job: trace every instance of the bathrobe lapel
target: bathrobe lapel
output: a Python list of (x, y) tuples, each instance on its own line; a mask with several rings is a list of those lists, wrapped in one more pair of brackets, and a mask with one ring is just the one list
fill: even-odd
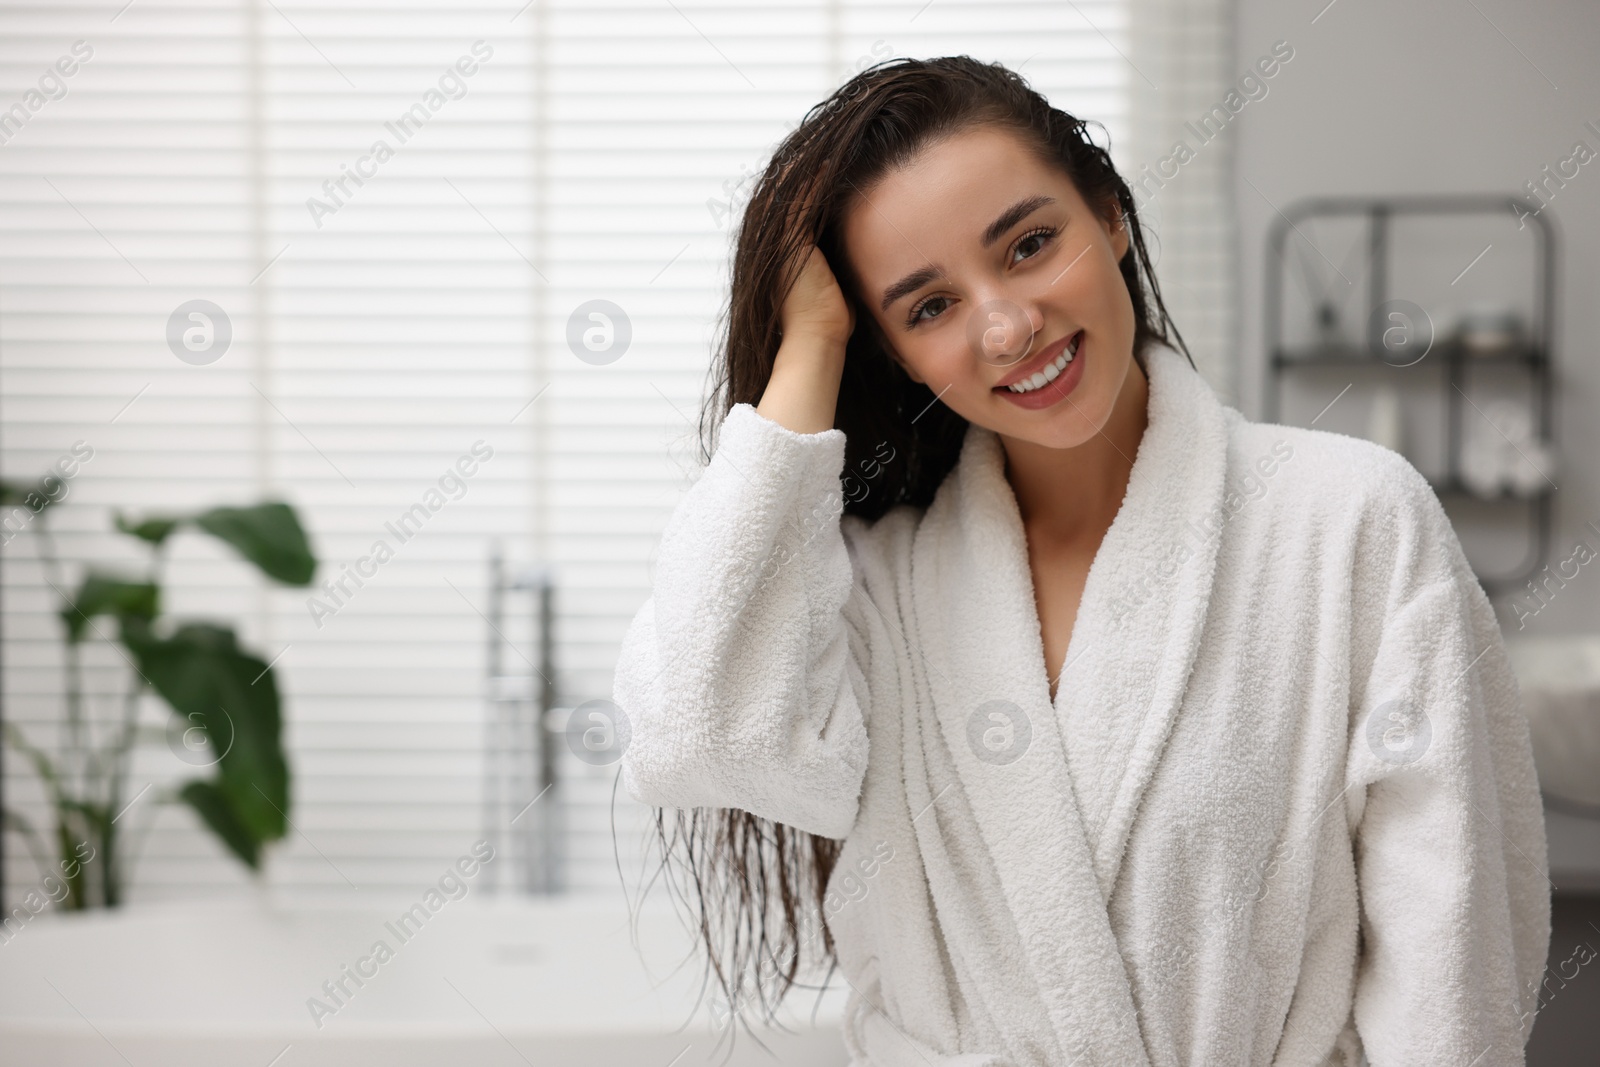
[(1150, 352), (1149, 424), (1135, 459), (1124, 501), (1091, 566), (1054, 706), (1068, 741), (1069, 764), (1104, 897), (1111, 897), (1139, 805), (1159, 763), (1197, 657), (1215, 575), (1221, 531), (1229, 513), (1226, 481), (1228, 436), (1224, 409), (1204, 379), (1174, 350), (1158, 346)]
[[(1204, 535), (1222, 500), (1227, 435), (1221, 405), (1183, 357), (1165, 348), (1151, 349), (1149, 423), (1138, 450), (1124, 501), (1091, 566), (1068, 651), (1057, 703), (1050, 700), (1024, 531), (995, 433), (970, 425), (959, 462), (930, 506), (913, 547), (913, 615), (931, 699), (918, 702), (917, 743), (904, 746), (907, 797), (948, 949), (955, 958), (992, 959), (996, 936), (1015, 942), (1027, 981), (1041, 999), (1061, 1063), (1147, 1064), (1127, 974), (1106, 910), (1139, 802), (1157, 766), (1193, 663), (1215, 566), (1216, 539)], [(1082, 743), (1088, 759), (1069, 762), (1067, 739)], [(979, 894), (985, 878), (998, 881), (999, 900)], [(1182, 554), (1180, 543), (1190, 548), (1183, 561), (1158, 572), (1155, 565)], [(968, 914), (979, 899), (992, 915), (974, 919)]]

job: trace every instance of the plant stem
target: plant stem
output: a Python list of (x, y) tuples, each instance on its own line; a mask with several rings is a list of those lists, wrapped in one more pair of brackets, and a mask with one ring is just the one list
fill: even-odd
[[(71, 785), (83, 786), (83, 778), (88, 772), (80, 676), (81, 663), (78, 643), (72, 639), (68, 630), (64, 660), (64, 686), (68, 725), (68, 738), (60, 770), (66, 791), (73, 792)], [(63, 610), (72, 608), (72, 601), (64, 586), (64, 576), (52, 533), (49, 529), (45, 511), (40, 511), (35, 527), (38, 556), (47, 581), (61, 598)], [(65, 757), (69, 754), (77, 756), (75, 767)]]
[(143, 679), (133, 672), (125, 695), (122, 728), (108, 755), (109, 767), (102, 837), (105, 865), (102, 871), (102, 881), (105, 903), (108, 907), (120, 904), (122, 887), (120, 864), (117, 860), (117, 830), (114, 820), (121, 812), (123, 791), (136, 734), (140, 697), (143, 690)]
[(115, 847), (113, 814), (110, 808), (102, 808), (90, 815), (97, 831), (101, 845), (96, 858), (104, 861), (100, 870), (100, 886), (101, 904), (105, 907), (115, 907), (121, 904), (120, 866)]
[(71, 829), (68, 824), (71, 809), (59, 808), (57, 812), (57, 842), (60, 859), (61, 875), (68, 890), (62, 902), (62, 907), (67, 910), (85, 910), (88, 905), (85, 892), (87, 881), (83, 864), (75, 861), (75, 851)]

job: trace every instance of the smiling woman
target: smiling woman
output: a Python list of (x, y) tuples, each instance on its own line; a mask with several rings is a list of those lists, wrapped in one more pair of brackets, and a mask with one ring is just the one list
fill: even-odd
[[(963, 57), (891, 61), (866, 70), (810, 112), (762, 173), (738, 234), (720, 378), (705, 410), (707, 464), (662, 533), (652, 592), (623, 639), (613, 695), (633, 726), (622, 764), (626, 788), (659, 812), (665, 863), (685, 866), (702, 936), (729, 1005), (742, 1010), (749, 981), (769, 1011), (811, 963), (835, 964), (851, 989), (844, 1030), (853, 1067), (1213, 1064), (1520, 1063), (1549, 934), (1548, 858), (1527, 726), (1495, 616), (1428, 481), (1398, 453), (1342, 434), (1252, 422), (1219, 400), (1185, 355), (1156, 287), (1131, 191), (1078, 119), (1053, 108), (1007, 68)], [(841, 493), (841, 475), (884, 448), (892, 458), (866, 496)], [(827, 909), (880, 849), (893, 856), (858, 900)], [(823, 912), (822, 944), (799, 934)], [(1292, 457), (1292, 474), (1261, 480)]]
[[(855, 284), (871, 290), (874, 279), (899, 276), (884, 288), (873, 312), (881, 341), (912, 380), (936, 388), (943, 403), (972, 422), (1059, 448), (1076, 446), (1098, 429), (1127, 372), (1127, 362), (1106, 357), (1133, 351), (1134, 313), (1128, 288), (1117, 267), (1131, 244), (1119, 211), (1094, 210), (1059, 167), (1048, 164), (1014, 131), (982, 126), (950, 136), (883, 180), (847, 213), (844, 234)], [(944, 226), (914, 241), (905, 235), (949, 201), (959, 205), (957, 218), (944, 214)], [(1103, 368), (1070, 404), (1062, 404), (1085, 377), (1085, 344), (1102, 351)], [(927, 244), (936, 260), (900, 274), (900, 266), (921, 257)], [(964, 300), (978, 310), (974, 316), (959, 311)], [(1124, 407), (1143, 408), (1136, 393)], [(1029, 418), (1019, 412), (1048, 410), (1049, 414)]]

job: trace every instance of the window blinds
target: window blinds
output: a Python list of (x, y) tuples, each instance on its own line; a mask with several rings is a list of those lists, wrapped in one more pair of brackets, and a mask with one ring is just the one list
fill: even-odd
[[(269, 881), (285, 893), (407, 892), (482, 832), (489, 555), (498, 540), (512, 565), (546, 562), (556, 571), (556, 680), (562, 706), (607, 696), (619, 638), (649, 591), (651, 550), (693, 467), (692, 432), (725, 283), (730, 225), (775, 142), (847, 74), (889, 56), (967, 53), (1018, 68), (1057, 105), (1104, 122), (1127, 169), (1128, 25), (1123, 1), (731, 4), (646, 0), (456, 4), (121, 1), (0, 5), (0, 110), (20, 103), (26, 121), (0, 122), (0, 457), (6, 478), (32, 478), (81, 440), (94, 449), (51, 518), (65, 559), (135, 566), (139, 556), (111, 527), (111, 510), (164, 511), (282, 497), (300, 509), (322, 563), (318, 579), (367, 574), (342, 594), (271, 587), (201, 537), (178, 535), (165, 565), (170, 614), (230, 618), (279, 676), (293, 776), (293, 830), (270, 859)], [(40, 741), (53, 742), (61, 701), (60, 651), (51, 590), (24, 535), (3, 546), (6, 716)], [(250, 891), (246, 877), (184, 809), (151, 806), (148, 794), (125, 815), (139, 847), (132, 900)], [(567, 882), (578, 891), (616, 888), (611, 813), (616, 771), (562, 756)], [(616, 305), (631, 336), (621, 358), (596, 362), (567, 340), (591, 323), (580, 307), (598, 299)], [(140, 751), (128, 794), (183, 778), (190, 771), (159, 744)], [(615, 789), (623, 870), (635, 871), (647, 813)], [(103, 642), (90, 650), (99, 710), (112, 714), (124, 667)], [(21, 760), (6, 754), (6, 800), (41, 821), (41, 794)], [(5, 893), (14, 901), (37, 876), (13, 837)], [(220, 308), (209, 327), (183, 312), (171, 345), (168, 319), (195, 300)], [(204, 349), (206, 328), (231, 334), (220, 356)], [(76, 72), (51, 79), (61, 56), (76, 58)]]

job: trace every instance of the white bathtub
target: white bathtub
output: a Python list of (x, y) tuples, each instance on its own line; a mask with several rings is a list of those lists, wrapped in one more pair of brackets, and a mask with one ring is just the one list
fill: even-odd
[[(116, 912), (39, 915), (0, 947), (0, 1064), (88, 1065), (294, 1067), (379, 1064), (389, 1067), (445, 1064), (676, 1067), (714, 1063), (843, 1067), (847, 1060), (838, 1026), (846, 992), (836, 973), (811, 1022), (815, 991), (792, 990), (781, 1014), (792, 1033), (750, 1024), (777, 1059), (740, 1031), (728, 1059), (727, 1033), (717, 1035), (705, 1003), (694, 1009), (704, 967), (697, 956), (683, 962), (691, 944), (678, 916), (663, 905), (640, 913), (636, 948), (623, 904), (558, 900), (482, 900), (470, 896), (447, 904), (403, 944), (387, 924), (413, 903), (273, 907), (254, 903), (135, 906)], [(346, 978), (344, 1003), (318, 1027), (306, 1002), (331, 980), (366, 956), (361, 969), (374, 974), (359, 988)], [(394, 951), (384, 963), (368, 954), (380, 938)]]

